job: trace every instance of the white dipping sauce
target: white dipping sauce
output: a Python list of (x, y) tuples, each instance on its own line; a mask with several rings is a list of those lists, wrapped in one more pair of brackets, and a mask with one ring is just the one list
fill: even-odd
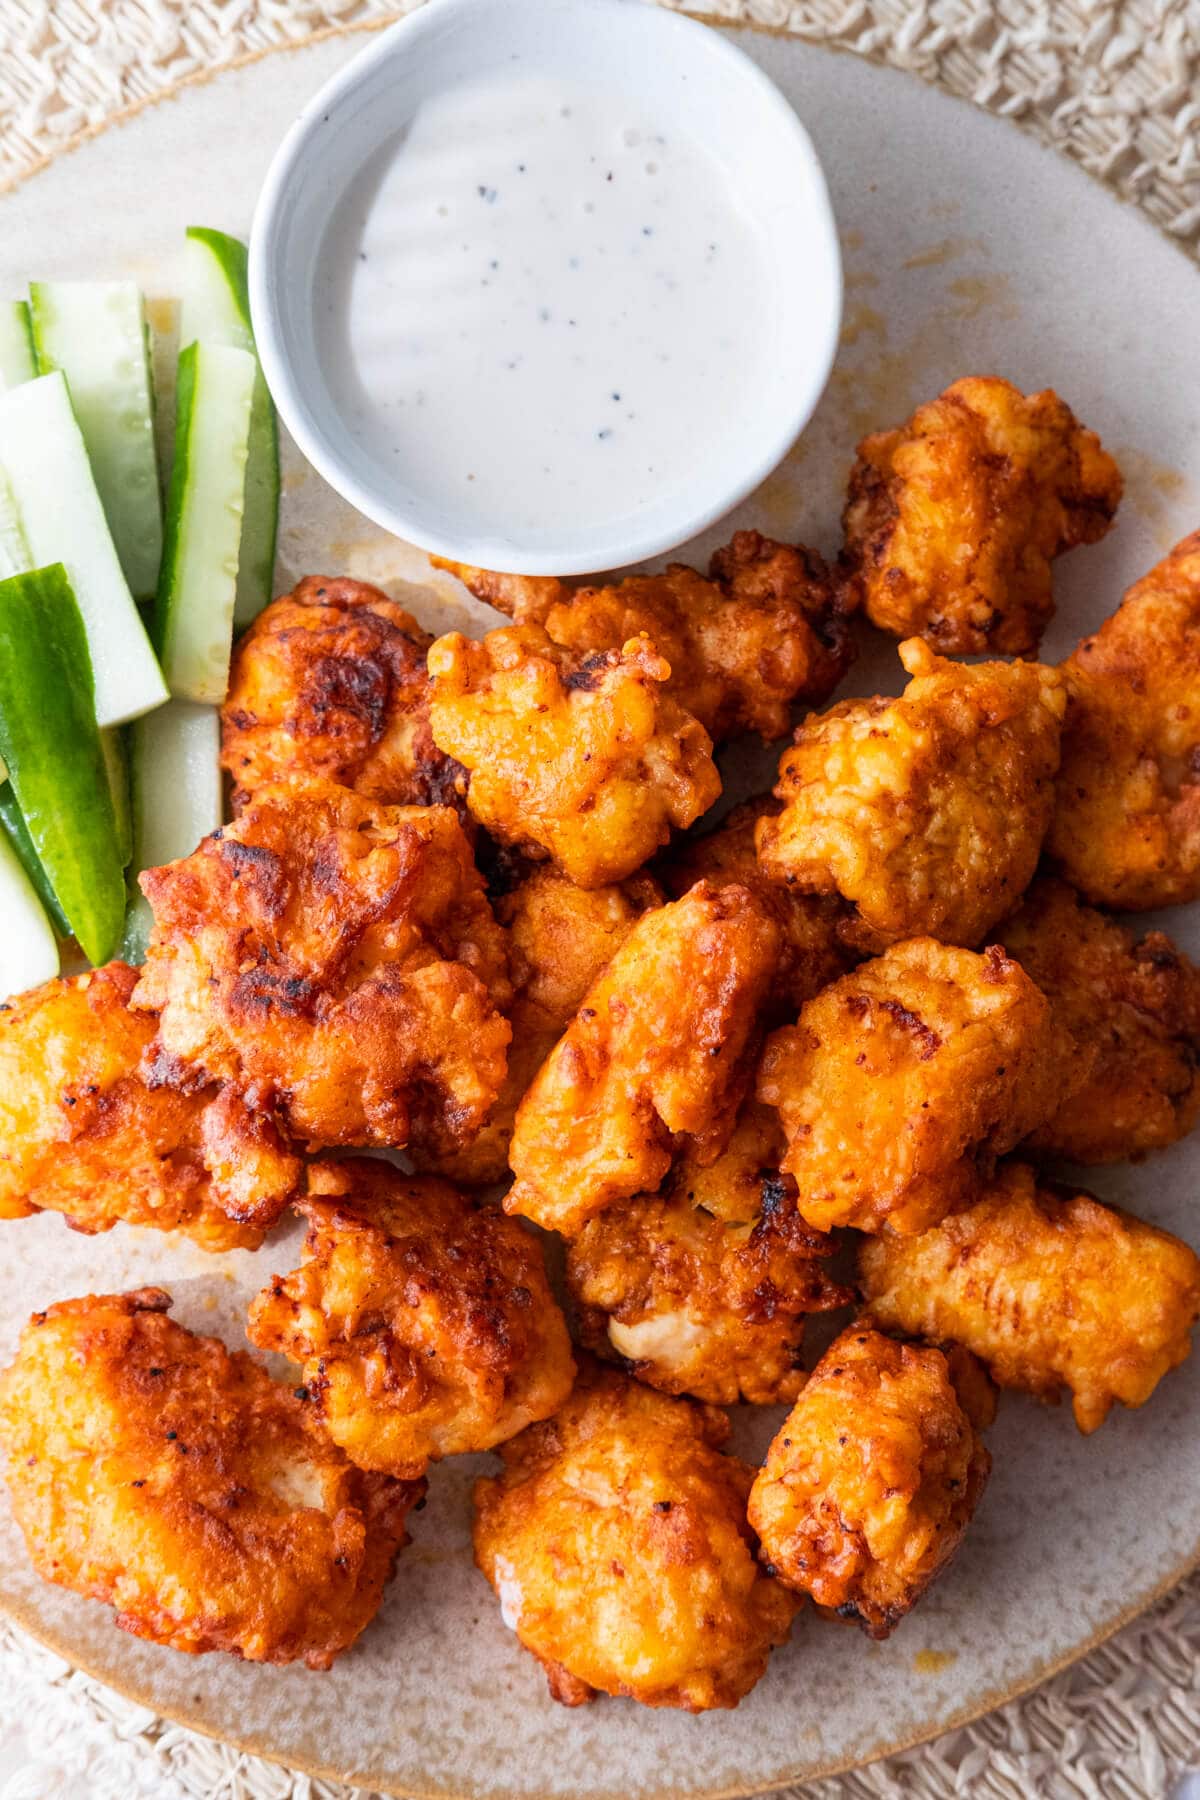
[(514, 59), (510, 66), (432, 95), (356, 180), (335, 213), (321, 252), (321, 293), (316, 325), (319, 362), (337, 409), (362, 447), (418, 496), (463, 507), (499, 533), (514, 525), (571, 530), (588, 521), (624, 519), (721, 466), (731, 418), (770, 382), (775, 326), (769, 251), (762, 226), (739, 203), (700, 135), (686, 135), (632, 109), (618, 94), (529, 73)]

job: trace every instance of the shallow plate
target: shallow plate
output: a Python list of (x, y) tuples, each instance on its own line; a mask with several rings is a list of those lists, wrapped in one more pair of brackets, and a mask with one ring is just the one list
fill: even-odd
[[(5, 1509), (0, 1511), (0, 1605), (71, 1659), (165, 1714), (282, 1760), (406, 1794), (622, 1800), (749, 1793), (883, 1754), (992, 1706), (1069, 1660), (1143, 1606), (1196, 1560), (1200, 1542), (1200, 1358), (1170, 1378), (1145, 1412), (1115, 1417), (1089, 1442), (1078, 1438), (1068, 1416), (1009, 1400), (992, 1438), (996, 1474), (956, 1565), (888, 1645), (806, 1618), (739, 1711), (696, 1719), (605, 1701), (570, 1713), (549, 1702), (538, 1666), (520, 1651), (469, 1558), (466, 1495), (481, 1458), (439, 1470), (378, 1622), (329, 1675), (256, 1669), (222, 1658), (189, 1659), (120, 1635), (106, 1610), (36, 1581)], [(1046, 649), (1057, 656), (1115, 605), (1124, 586), (1200, 517), (1200, 451), (1194, 421), (1200, 382), (1200, 282), (1181, 254), (1085, 176), (1003, 124), (891, 71), (773, 37), (745, 34), (742, 41), (796, 102), (831, 176), (850, 280), (844, 347), (829, 393), (800, 447), (738, 518), (835, 550), (840, 494), (854, 441), (965, 372), (999, 370), (1028, 388), (1053, 383), (1121, 458), (1129, 488), (1116, 533), (1059, 565), (1060, 616)], [(68, 154), (0, 201), (0, 293), (15, 293), (28, 276), (134, 273), (153, 294), (173, 291), (183, 224), (198, 221), (244, 231), (270, 150), (300, 103), (356, 46), (342, 39), (257, 62), (150, 108)], [(31, 1308), (77, 1293), (162, 1281), (175, 1290), (184, 1322), (239, 1338), (245, 1296), (288, 1260), (285, 1246), (222, 1260), (131, 1230), (89, 1242), (49, 1216), (4, 1228), (0, 1292), (0, 1355)], [(286, 486), (280, 577), (320, 568), (388, 581), (432, 625), (461, 624), (472, 610), (409, 549), (387, 542), (291, 461)], [(1196, 1144), (1137, 1169), (1097, 1172), (1097, 1189), (1195, 1240)], [(895, 654), (884, 645), (856, 670), (850, 687), (895, 686)], [(1179, 916), (1169, 926), (1195, 953), (1199, 934)]]

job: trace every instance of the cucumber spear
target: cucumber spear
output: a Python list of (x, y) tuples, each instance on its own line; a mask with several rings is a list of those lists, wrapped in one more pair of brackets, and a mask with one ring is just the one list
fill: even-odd
[(106, 765), (95, 714), (92, 670), (82, 618), (64, 566), (57, 564), (0, 580), (0, 748), (16, 799), (41, 866), (81, 948), (95, 965), (111, 958), (121, 940), (126, 888)]
[[(275, 409), (257, 358), (252, 405), (234, 620), (236, 630), (244, 629), (272, 598), (280, 487), (278, 436)], [(241, 241), (218, 230), (190, 226), (186, 233), (184, 277), (180, 327), (181, 348), (194, 341), (231, 346), (256, 354), (249, 303), (246, 247)]]

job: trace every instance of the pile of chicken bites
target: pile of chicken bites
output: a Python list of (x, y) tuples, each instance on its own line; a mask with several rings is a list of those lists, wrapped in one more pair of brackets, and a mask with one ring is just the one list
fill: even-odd
[[(703, 573), (681, 566), (599, 587), (454, 569), (506, 622), (480, 639), (429, 636), (399, 604), (359, 581), (311, 577), (262, 613), (238, 647), (222, 723), (234, 822), (141, 882), (156, 923), (141, 971), (117, 963), (18, 997), (0, 1015), (0, 1215), (56, 1211), (85, 1233), (126, 1221), (186, 1234), (207, 1250), (256, 1249), (288, 1206), (309, 1223), (299, 1267), (265, 1278), (246, 1322), (249, 1342), (296, 1365), (290, 1382), (171, 1321), (161, 1289), (66, 1300), (34, 1315), (0, 1384), (0, 1427), (15, 1512), (40, 1574), (115, 1607), (122, 1628), (173, 1647), (325, 1668), (372, 1620), (434, 1460), (494, 1449), (503, 1467), (475, 1485), (475, 1556), (505, 1619), (569, 1706), (605, 1693), (692, 1711), (737, 1705), (803, 1608), (887, 1636), (956, 1553), (985, 1487), (997, 1387), (1047, 1401), (1067, 1390), (1080, 1431), (1094, 1432), (1115, 1403), (1137, 1408), (1187, 1355), (1200, 1304), (1200, 1261), (1182, 1241), (1049, 1176), (1054, 1158), (1097, 1165), (1142, 1157), (1178, 1141), (1200, 1117), (1200, 974), (1159, 930), (1141, 935), (1118, 915), (1200, 898), (1200, 533), (1180, 543), (1057, 668), (1034, 660), (1051, 612), (1053, 559), (1106, 533), (1121, 497), (1117, 466), (1058, 396), (971, 377), (858, 448), (838, 564), (743, 530)], [(774, 790), (691, 832), (722, 794), (715, 750), (737, 737), (789, 738)], [(829, 702), (851, 659), (856, 614), (899, 639), (901, 695)], [(735, 1402), (791, 1408), (759, 1470), (724, 1452)], [(808, 1371), (805, 1322), (840, 1309), (851, 1321)], [(565, 1239), (565, 1316), (546, 1274), (547, 1232)]]

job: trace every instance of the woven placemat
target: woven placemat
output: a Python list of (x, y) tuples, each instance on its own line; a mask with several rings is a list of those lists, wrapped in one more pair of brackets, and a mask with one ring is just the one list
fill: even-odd
[[(902, 68), (1022, 125), (1134, 202), (1200, 260), (1200, 0), (732, 0), (696, 0), (691, 8), (792, 32)], [(1106, 1645), (1032, 1694), (924, 1748), (804, 1789), (805, 1800), (976, 1800), (1165, 1800), (1182, 1771), (1200, 1764), (1200, 1580), (1199, 1574)], [(0, 0), (0, 188), (131, 106), (240, 57), (406, 10), (391, 0)], [(346, 1800), (353, 1790), (308, 1779), (196, 1736), (126, 1703), (0, 1622), (0, 1800)]]

